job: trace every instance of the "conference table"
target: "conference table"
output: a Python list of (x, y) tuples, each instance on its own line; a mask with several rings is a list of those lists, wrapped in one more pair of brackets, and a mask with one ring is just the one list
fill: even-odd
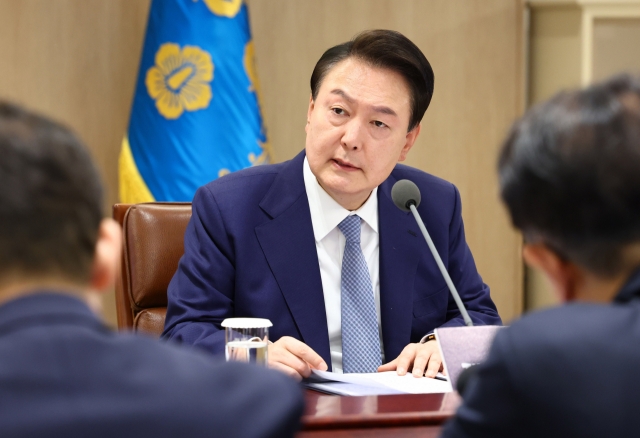
[(453, 415), (461, 400), (457, 392), (433, 394), (413, 394), (349, 397), (323, 394), (312, 390), (305, 390), (306, 406), (302, 421), (302, 429), (297, 436), (303, 438), (352, 438), (369, 437), (373, 438), (386, 437), (408, 438), (413, 437), (429, 438), (438, 436), (444, 422)]

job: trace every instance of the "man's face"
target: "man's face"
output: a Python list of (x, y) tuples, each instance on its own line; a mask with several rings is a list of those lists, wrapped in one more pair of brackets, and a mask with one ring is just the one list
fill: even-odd
[(372, 67), (358, 60), (349, 58), (334, 66), (324, 78), (315, 100), (310, 100), (306, 129), (306, 154), (311, 170), (324, 190), (346, 209), (355, 210), (365, 202), (373, 189), (383, 182), (390, 174), (397, 162), (404, 160), (420, 130), (419, 126), (407, 133), (411, 110), (410, 92), (402, 76), (390, 70)]

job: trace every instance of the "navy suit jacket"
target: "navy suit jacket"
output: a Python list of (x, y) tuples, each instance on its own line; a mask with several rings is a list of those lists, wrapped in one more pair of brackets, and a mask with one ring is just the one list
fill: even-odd
[(463, 402), (454, 419), (447, 424), (443, 437), (631, 437), (640, 436), (640, 416), (638, 412), (637, 401), (640, 388), (640, 270), (630, 279), (610, 305), (575, 303), (530, 314), (500, 332), (496, 337), (487, 359), (469, 379), (464, 390)]
[(227, 363), (187, 347), (179, 347), (145, 337), (115, 333), (102, 324), (83, 302), (71, 296), (44, 292), (12, 300), (0, 306), (0, 436), (13, 438), (26, 437), (70, 438), (77, 437), (223, 437), (270, 437), (293, 436), (298, 427), (303, 405), (302, 391), (291, 379), (275, 371), (244, 364)]
[[(274, 165), (256, 167), (233, 173), (201, 187), (193, 199), (193, 214), (185, 235), (185, 253), (168, 289), (168, 306), (164, 336), (220, 353), (224, 351), (224, 333), (219, 324), (229, 317), (257, 317), (270, 319), (274, 324), (269, 337), (273, 341), (289, 335), (306, 343), (330, 365), (330, 349), (321, 278), (308, 201), (303, 178), (303, 164), (305, 153), (301, 153), (292, 160)], [(463, 324), (462, 318), (412, 215), (398, 209), (393, 203), (390, 192), (395, 181), (406, 178), (414, 181), (422, 192), (422, 202), (418, 209), (435, 244), (474, 321), (481, 324), (499, 324), (500, 320), (486, 286), (477, 272), (473, 258), (465, 240), (459, 193), (452, 184), (413, 168), (398, 164), (388, 179), (378, 189), (380, 299), (382, 332), (386, 360), (393, 360), (409, 342), (417, 342), (427, 333), (438, 327)]]

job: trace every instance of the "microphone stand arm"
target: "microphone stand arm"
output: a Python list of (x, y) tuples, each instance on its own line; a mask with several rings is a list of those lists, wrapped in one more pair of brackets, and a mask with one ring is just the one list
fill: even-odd
[(414, 216), (434, 258), (440, 271), (443, 276), (448, 287), (462, 315), (465, 323), (468, 326), (473, 326), (473, 323), (449, 275), (425, 226), (414, 204), (411, 204), (409, 207)]

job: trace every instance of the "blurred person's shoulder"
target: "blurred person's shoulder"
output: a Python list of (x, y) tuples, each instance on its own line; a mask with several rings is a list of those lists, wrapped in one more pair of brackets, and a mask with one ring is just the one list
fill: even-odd
[[(529, 338), (530, 345), (563, 344), (573, 343), (583, 339), (590, 339), (594, 341), (605, 336), (620, 332), (627, 332), (629, 327), (636, 324), (635, 318), (640, 317), (640, 302), (622, 305), (614, 303), (601, 304), (581, 302), (572, 302), (554, 307), (533, 311), (512, 322), (508, 331), (512, 338), (525, 340)], [(636, 323), (640, 326), (640, 320)]]
[(640, 350), (636, 346), (640, 341), (640, 303), (634, 302), (623, 305), (611, 303), (603, 304), (575, 302), (532, 312), (513, 322), (496, 336), (495, 344), (503, 359), (514, 369), (518, 369), (517, 376), (529, 376), (542, 373), (549, 375), (563, 374), (569, 380), (584, 377), (603, 374), (603, 367), (613, 370), (625, 363), (634, 363), (640, 366)]
[(123, 379), (127, 380), (132, 393), (142, 394), (148, 406), (155, 406), (158, 412), (166, 411), (169, 416), (166, 422), (179, 424), (183, 421), (189, 423), (189, 431), (208, 430), (216, 436), (289, 436), (298, 428), (303, 406), (302, 389), (294, 380), (279, 372), (250, 364), (230, 362), (194, 347), (135, 334), (114, 334), (110, 341), (124, 360), (120, 363)]

